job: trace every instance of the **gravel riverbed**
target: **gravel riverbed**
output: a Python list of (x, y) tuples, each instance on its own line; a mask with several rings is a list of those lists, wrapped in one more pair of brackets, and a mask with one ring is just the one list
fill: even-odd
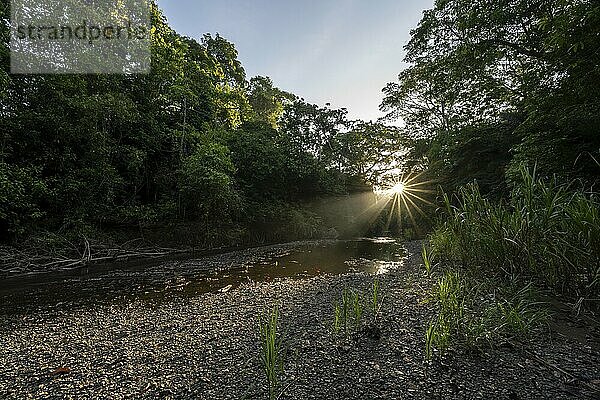
[(426, 291), (432, 282), (424, 278), (420, 264), (420, 242), (406, 244), (409, 255), (403, 264), (398, 264), (380, 276), (383, 298), (379, 335), (358, 334), (347, 341), (332, 336), (333, 304), (345, 287), (368, 290), (374, 278), (369, 274), (325, 275), (306, 280), (282, 279), (264, 283), (248, 282), (225, 293), (211, 293), (192, 297), (174, 296), (168, 301), (152, 301), (137, 299), (89, 307), (59, 308), (0, 318), (0, 399), (265, 399), (267, 395), (260, 359), (258, 319), (273, 304), (280, 304), (280, 319), (285, 335), (286, 358), (279, 399), (600, 399), (600, 353), (585, 340), (576, 340), (557, 334), (548, 334), (524, 348), (499, 348), (482, 353), (453, 353), (431, 362), (424, 361), (424, 332), (432, 313), (431, 306), (423, 303)]

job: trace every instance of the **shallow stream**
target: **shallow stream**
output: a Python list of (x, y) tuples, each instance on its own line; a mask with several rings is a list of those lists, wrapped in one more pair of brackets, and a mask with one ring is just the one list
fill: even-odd
[(92, 307), (96, 305), (138, 299), (153, 301), (161, 301), (183, 296), (193, 296), (212, 292), (217, 293), (230, 290), (246, 282), (266, 282), (282, 278), (305, 279), (324, 274), (368, 273), (377, 274), (401, 263), (406, 254), (401, 242), (388, 238), (365, 238), (357, 240), (300, 242), (242, 250), (222, 254), (183, 260), (138, 261), (134, 263), (96, 265), (81, 269), (9, 278), (0, 282), (0, 315), (25, 314), (41, 310), (77, 307)]

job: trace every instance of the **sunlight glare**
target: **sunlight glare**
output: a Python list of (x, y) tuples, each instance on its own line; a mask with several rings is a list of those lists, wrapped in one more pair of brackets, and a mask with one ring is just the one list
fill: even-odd
[(384, 229), (388, 230), (394, 220), (402, 230), (402, 222), (403, 218), (409, 218), (413, 227), (418, 230), (417, 222), (415, 218), (416, 214), (425, 216), (425, 212), (421, 208), (421, 204), (434, 205), (431, 201), (427, 200), (428, 194), (433, 194), (436, 192), (428, 187), (434, 182), (427, 180), (422, 180), (423, 173), (410, 173), (406, 174), (398, 171), (390, 171), (389, 178), (382, 182), (374, 188), (376, 197), (376, 201), (367, 211), (371, 216), (370, 220), (374, 222), (378, 215), (384, 212), (387, 214), (387, 221)]
[(403, 194), (406, 188), (405, 184), (403, 182), (399, 182), (391, 188), (391, 191), (395, 194), (399, 194), (399, 195)]

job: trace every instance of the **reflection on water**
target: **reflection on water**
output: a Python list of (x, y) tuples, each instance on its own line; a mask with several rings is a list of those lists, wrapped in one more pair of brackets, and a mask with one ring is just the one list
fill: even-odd
[(402, 244), (393, 239), (379, 238), (347, 241), (332, 241), (304, 242), (246, 250), (183, 261), (167, 261), (139, 263), (135, 265), (112, 265), (52, 274), (8, 279), (0, 283), (0, 315), (34, 311), (39, 309), (90, 305), (134, 298), (160, 300), (174, 296), (192, 296), (204, 293), (226, 291), (248, 281), (265, 282), (280, 278), (304, 279), (324, 274), (368, 273), (378, 274), (401, 262), (405, 254)]

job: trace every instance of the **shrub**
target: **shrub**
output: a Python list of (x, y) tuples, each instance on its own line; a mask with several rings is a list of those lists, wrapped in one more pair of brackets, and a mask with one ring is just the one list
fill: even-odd
[(469, 185), (461, 189), (456, 197), (456, 206), (446, 197), (447, 220), (432, 234), (431, 243), (435, 256), (459, 264), (464, 268), (503, 278), (520, 276), (530, 278), (542, 285), (553, 289), (558, 294), (574, 297), (598, 297), (600, 293), (600, 227), (599, 202), (597, 194), (569, 189), (575, 185), (558, 184), (556, 180), (537, 179), (535, 172), (522, 168), (523, 182), (515, 187), (509, 203), (493, 203), (481, 196), (476, 184)]

